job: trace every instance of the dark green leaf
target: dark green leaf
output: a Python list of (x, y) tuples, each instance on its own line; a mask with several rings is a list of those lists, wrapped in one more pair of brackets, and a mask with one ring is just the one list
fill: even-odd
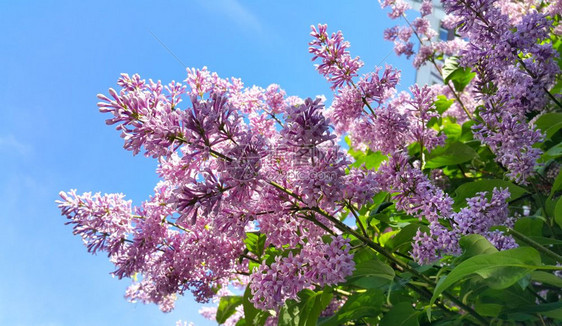
[(548, 128), (545, 133), (546, 133), (546, 140), (548, 140), (552, 138), (562, 127), (562, 122), (560, 122)]
[(438, 282), (431, 300), (432, 304), (440, 294), (451, 286), (470, 276), (477, 275), (488, 281), (488, 285), (492, 288), (497, 289), (504, 289), (514, 284), (520, 279), (534, 270), (540, 265), (541, 261), (539, 253), (535, 249), (528, 247), (520, 247), (514, 249), (488, 254), (483, 254), (472, 257), (464, 261), (457, 266), (445, 277)]
[(394, 278), (395, 274), (393, 269), (374, 257), (373, 259), (357, 264), (355, 270), (352, 275), (348, 277), (348, 282), (356, 286), (364, 288), (380, 288), (388, 286)]
[(543, 162), (545, 162), (551, 159), (555, 159), (561, 157), (562, 155), (562, 143), (560, 143), (550, 148), (540, 156)]
[(528, 236), (528, 238), (540, 244), (541, 245), (560, 245), (562, 244), (562, 240), (540, 236)]
[(536, 297), (532, 295), (530, 291), (522, 289), (520, 286), (516, 285), (508, 288), (499, 290), (488, 288), (484, 292), (480, 293), (479, 298), (480, 303), (492, 303), (501, 304), (507, 308), (515, 308), (519, 306), (523, 306), (531, 304), (536, 301)]
[(553, 126), (559, 123), (562, 123), (562, 113), (548, 113), (541, 115), (535, 122), (535, 124), (540, 130), (545, 131), (552, 127)]
[(361, 263), (369, 261), (373, 259), (377, 259), (376, 256), (376, 252), (372, 249), (368, 247), (364, 247), (355, 251), (354, 257), (353, 259), (356, 264), (357, 265), (362, 264)]
[(522, 217), (517, 220), (514, 227), (515, 230), (525, 235), (530, 236), (542, 236), (542, 230), (544, 222), (538, 218), (526, 217)]
[(558, 175), (553, 184), (552, 189), (551, 187), (550, 197), (552, 197), (556, 191), (562, 189), (562, 170), (561, 170)]
[(555, 221), (562, 229), (562, 197), (560, 197), (557, 202), (555, 207), (555, 211), (554, 213), (555, 217)]
[(531, 305), (524, 307), (518, 307), (511, 312), (526, 313), (539, 313), (546, 316), (559, 319), (562, 318), (562, 301), (557, 302), (541, 304), (537, 304)]
[(419, 326), (418, 316), (419, 312), (414, 310), (410, 302), (402, 302), (392, 307), (389, 312), (385, 313), (379, 325), (382, 326)]
[(425, 225), (418, 222), (413, 223), (409, 224), (401, 229), (399, 233), (397, 234), (387, 242), (386, 246), (394, 250), (397, 250), (403, 247), (406, 251), (411, 247), (411, 243), (419, 228), (423, 232), (429, 233), (429, 228)]
[(472, 148), (460, 142), (453, 142), (443, 147), (438, 147), (432, 150), (428, 157), (425, 167), (428, 168), (436, 168), (445, 166), (450, 165), (455, 165), (469, 161), (474, 158), (477, 154)]
[(552, 285), (558, 287), (558, 288), (562, 288), (562, 278), (559, 277), (550, 273), (543, 271), (536, 271), (532, 273), (531, 274), (531, 279), (534, 281)]
[(497, 317), (500, 313), (502, 310), (504, 306), (500, 304), (488, 303), (479, 303), (475, 304), (474, 309), (481, 315), (487, 317)]
[(370, 215), (372, 216), (381, 212), (385, 209), (393, 205), (393, 203), (391, 202), (382, 202), (373, 209), (370, 211)]
[(356, 293), (349, 297), (346, 302), (335, 315), (327, 319), (321, 321), (318, 325), (327, 326), (337, 326), (342, 325), (349, 321), (357, 320), (363, 317), (374, 317), (378, 315), (382, 306), (384, 298), (384, 294), (381, 290), (373, 289), (369, 289), (365, 292), (361, 293)]

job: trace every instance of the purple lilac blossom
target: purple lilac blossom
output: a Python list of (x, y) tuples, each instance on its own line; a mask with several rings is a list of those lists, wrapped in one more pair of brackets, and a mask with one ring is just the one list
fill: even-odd
[(332, 89), (335, 89), (345, 84), (350, 85), (353, 77), (357, 76), (358, 69), (362, 67), (364, 63), (357, 57), (352, 59), (347, 49), (350, 43), (344, 40), (343, 35), (340, 30), (328, 37), (327, 29), (327, 25), (323, 25), (319, 24), (318, 27), (311, 26), (311, 35), (313, 39), (309, 44), (309, 52), (314, 55), (312, 60), (321, 59), (322, 63), (317, 66), (317, 70), (332, 83)]

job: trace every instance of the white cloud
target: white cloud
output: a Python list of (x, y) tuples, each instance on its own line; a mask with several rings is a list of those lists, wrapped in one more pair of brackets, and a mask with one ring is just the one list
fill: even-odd
[(13, 134), (10, 134), (5, 136), (0, 136), (0, 152), (14, 152), (19, 155), (24, 156), (28, 155), (32, 151), (30, 146), (19, 141)]
[(261, 33), (262, 31), (262, 25), (257, 17), (251, 12), (247, 9), (237, 0), (199, 0), (199, 3), (208, 9), (214, 11), (218, 12), (225, 16), (235, 23), (242, 27), (253, 30), (256, 32)]

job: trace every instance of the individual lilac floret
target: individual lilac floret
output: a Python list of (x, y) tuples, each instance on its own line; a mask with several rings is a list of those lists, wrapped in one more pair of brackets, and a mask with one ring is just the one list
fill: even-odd
[(347, 50), (350, 42), (344, 41), (343, 34), (339, 31), (329, 36), (327, 32), (327, 25), (323, 25), (319, 24), (318, 27), (312, 26), (310, 35), (314, 38), (309, 44), (309, 52), (314, 55), (312, 60), (321, 59), (321, 64), (317, 65), (317, 69), (328, 81), (332, 83), (332, 90), (347, 84), (350, 85), (352, 82), (352, 78), (357, 76), (359, 68), (363, 67), (363, 63), (358, 57), (352, 58)]

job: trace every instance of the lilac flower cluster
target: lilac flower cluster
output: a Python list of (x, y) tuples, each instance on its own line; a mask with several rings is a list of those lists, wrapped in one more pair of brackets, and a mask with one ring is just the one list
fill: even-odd
[(391, 193), (395, 193), (396, 208), (402, 210), (411, 215), (426, 219), (431, 223), (438, 223), (439, 219), (447, 217), (452, 214), (452, 207), (453, 201), (447, 194), (430, 182), (420, 169), (415, 167), (408, 162), (408, 156), (403, 153), (396, 153), (390, 156), (389, 160), (383, 163), (380, 167), (377, 174), (379, 183), (382, 189)]
[[(447, 113), (458, 120), (476, 117), (474, 136), (492, 150), (510, 178), (522, 184), (532, 175), (540, 151), (532, 146), (543, 138), (540, 132), (527, 123), (527, 114), (541, 113), (548, 102), (545, 95), (559, 72), (551, 44), (545, 41), (553, 28), (545, 13), (487, 0), (471, 1), (443, 0), (449, 15), (448, 25), (470, 40), (470, 44), (460, 39), (433, 43), (435, 32), (430, 27), (431, 1), (424, 0), (420, 9), (421, 15), (406, 26), (387, 29), (384, 37), (394, 43), (397, 54), (414, 55), (413, 35), (421, 42), (414, 64), (416, 68), (429, 61), (439, 69), (438, 56), (461, 55), (461, 65), (473, 69), (478, 77), (459, 94), (452, 86), (411, 86), (408, 92), (397, 92), (401, 72), (388, 65), (358, 77), (363, 61), (351, 57), (341, 32), (328, 34), (326, 25), (313, 26), (309, 51), (318, 62), (317, 69), (330, 83), (336, 95), (330, 108), (324, 108), (324, 99), (302, 99), (288, 95), (279, 85), (245, 87), (239, 78), (222, 78), (206, 69), (188, 69), (185, 84), (173, 82), (166, 85), (123, 74), (118, 81), (121, 91), (109, 89), (109, 96), (99, 95), (99, 110), (112, 116), (105, 121), (121, 132), (125, 149), (158, 159), (157, 173), (161, 179), (150, 198), (136, 207), (121, 194), (61, 193), (60, 209), (91, 252), (106, 251), (115, 267), (114, 276), (134, 279), (125, 296), (131, 300), (158, 304), (164, 312), (172, 310), (177, 296), (189, 291), (202, 303), (226, 294), (226, 288), (234, 283), (249, 286), (256, 308), (278, 310), (286, 299), (296, 299), (299, 291), (342, 283), (355, 269), (349, 240), (340, 235), (341, 227), (335, 219), (353, 207), (365, 208), (379, 192), (387, 192), (396, 208), (429, 224), (429, 232), (418, 231), (413, 241), (412, 256), (418, 263), (429, 263), (446, 254), (459, 254), (459, 237), (473, 233), (482, 234), (501, 251), (517, 246), (512, 238), (490, 228), (497, 225), (512, 226), (507, 204), (508, 190), (494, 189), (489, 200), (483, 192), (467, 200), (467, 207), (454, 213), (452, 198), (440, 188), (446, 180), (441, 170), (425, 174), (425, 155), (446, 142), (445, 134), (428, 126), (429, 121), (439, 117), (435, 104), (438, 94), (457, 99), (449, 111), (464, 109), (468, 117)], [(348, 166), (352, 162), (338, 144), (338, 136), (348, 134), (354, 147), (379, 152), (386, 157), (378, 169)], [(390, 18), (404, 17), (409, 7), (404, 0), (383, 0), (381, 6), (391, 8)], [(250, 250), (243, 240), (254, 231), (265, 237), (263, 250)], [(242, 314), (241, 307), (229, 322), (233, 325)], [(208, 308), (202, 312), (212, 318), (217, 311)], [(420, 161), (408, 154), (418, 150)], [(556, 11), (559, 2), (546, 7)]]
[(332, 88), (334, 89), (345, 84), (350, 84), (352, 78), (356, 76), (358, 69), (362, 67), (363, 63), (358, 57), (352, 58), (347, 50), (350, 42), (344, 41), (343, 34), (339, 31), (329, 36), (327, 32), (327, 25), (320, 25), (319, 23), (318, 27), (311, 26), (311, 35), (313, 39), (309, 44), (309, 52), (314, 54), (313, 61), (319, 58), (323, 61), (317, 67), (318, 71), (332, 83)]
[(487, 192), (480, 192), (474, 197), (467, 199), (467, 207), (463, 208), (457, 213), (453, 213), (447, 218), (451, 225), (451, 230), (436, 221), (430, 223), (430, 234), (418, 230), (413, 243), (412, 256), (420, 263), (429, 263), (434, 261), (446, 254), (460, 254), (460, 249), (458, 242), (461, 236), (469, 234), (480, 234), (487, 238), (498, 250), (507, 250), (518, 246), (513, 238), (504, 234), (498, 230), (491, 231), (490, 228), (494, 226), (504, 226), (513, 227), (514, 219), (509, 217), (508, 204), (506, 202), (510, 195), (508, 189), (499, 189), (495, 188), (491, 195), (491, 200), (486, 198)]
[(322, 287), (326, 285), (333, 285), (345, 281), (345, 277), (351, 274), (354, 268), (352, 256), (349, 252), (349, 241), (341, 237), (333, 237), (330, 244), (320, 243), (309, 243), (305, 245), (300, 253), (295, 255), (291, 252), (287, 257), (277, 256), (271, 265), (263, 264), (250, 276), (250, 287), (253, 296), (252, 301), (255, 306), (260, 309), (278, 309), (288, 299), (297, 299), (297, 293), (306, 288), (311, 288), (316, 285)]
[(420, 7), (421, 17), (417, 17), (410, 23), (406, 17), (406, 10), (411, 8), (404, 0), (385, 0), (380, 2), (382, 8), (390, 8), (389, 16), (392, 20), (402, 18), (406, 20), (408, 26), (394, 26), (385, 30), (384, 35), (384, 39), (394, 43), (394, 51), (399, 56), (404, 55), (408, 58), (415, 54), (414, 48), (414, 44), (411, 40), (412, 35), (415, 35), (416, 39), (421, 43), (419, 53), (414, 63), (417, 68), (429, 58), (437, 50), (430, 41), (438, 34), (430, 27), (430, 21), (425, 17), (431, 14), (432, 10), (432, 0), (424, 0)]
[[(111, 98), (101, 95), (100, 111), (114, 116), (106, 122), (117, 125), (125, 141), (125, 148), (137, 153), (144, 149), (145, 155), (159, 158), (158, 174), (163, 180), (156, 186), (154, 196), (135, 208), (120, 195), (61, 193), (60, 207), (92, 252), (106, 251), (115, 265), (114, 276), (135, 279), (125, 295), (132, 301), (155, 302), (165, 311), (171, 310), (177, 295), (190, 290), (198, 301), (204, 302), (215, 296), (216, 290), (226, 286), (247, 268), (250, 257), (239, 260), (245, 248), (243, 241), (247, 230), (257, 230), (267, 235), (267, 245), (283, 250), (288, 246), (301, 252), (293, 259), (304, 259), (316, 269), (308, 269), (306, 278), (318, 284), (334, 284), (344, 279), (353, 269), (347, 247), (339, 240), (332, 241), (337, 250), (320, 242), (326, 231), (315, 223), (330, 224), (321, 216), (315, 216), (302, 209), (318, 207), (331, 212), (339, 211), (345, 197), (345, 170), (349, 162), (347, 158), (335, 144), (329, 121), (320, 100), (289, 98), (278, 85), (245, 88), (239, 79), (224, 79), (205, 69), (188, 69), (187, 87), (173, 82), (164, 87), (160, 82), (144, 81), (137, 75), (130, 77), (124, 74), (118, 81), (122, 91), (110, 90)], [(191, 105), (181, 110), (182, 96), (188, 95)], [(278, 187), (290, 188), (295, 196), (290, 196)], [(325, 253), (330, 254), (328, 261), (317, 258)], [(292, 275), (286, 275), (284, 282), (291, 282)], [(254, 288), (268, 285), (255, 282)]]
[(553, 84), (556, 76), (560, 71), (555, 61), (557, 54), (551, 43), (543, 42), (548, 36), (552, 24), (546, 19), (546, 15), (533, 10), (517, 15), (517, 19), (510, 19), (506, 6), (496, 6), (495, 1), (484, 0), (471, 3), (454, 0), (444, 0), (444, 6), (447, 12), (461, 18), (463, 24), (459, 25), (458, 32), (471, 40), (470, 46), (461, 51), (461, 65), (472, 68), (478, 74), (477, 93), (483, 104), (480, 110), (481, 122), (474, 126), (476, 137), (483, 143), (490, 146), (496, 157), (497, 161), (509, 171), (508, 176), (517, 182), (523, 183), (534, 174), (535, 163), (541, 152), (532, 146), (541, 139), (541, 134), (526, 122), (526, 114), (533, 112), (541, 112), (548, 102), (548, 97), (545, 93)]
[(62, 213), (70, 220), (66, 223), (73, 225), (73, 234), (80, 235), (89, 252), (94, 254), (99, 251), (107, 251), (110, 255), (118, 252), (124, 243), (132, 229), (131, 221), (132, 217), (132, 210), (131, 201), (124, 200), (124, 195), (120, 194), (107, 194), (103, 196), (99, 193), (94, 194), (86, 193), (81, 196), (77, 195), (75, 189), (68, 192), (60, 192), (61, 201), (57, 201)]

